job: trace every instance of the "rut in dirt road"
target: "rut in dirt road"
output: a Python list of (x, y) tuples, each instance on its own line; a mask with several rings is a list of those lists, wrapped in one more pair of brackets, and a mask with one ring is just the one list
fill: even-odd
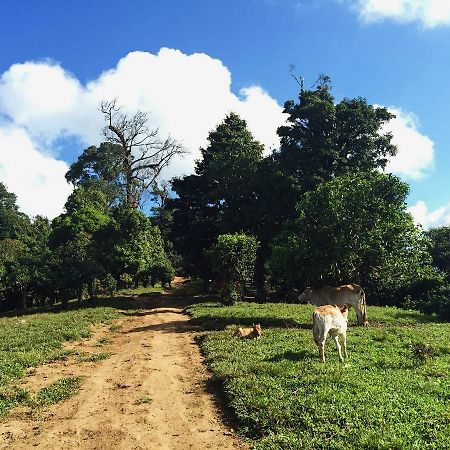
[[(60, 377), (80, 374), (86, 376), (79, 394), (60, 404), (55, 405), (37, 417), (30, 417), (26, 411), (17, 411), (0, 423), (0, 448), (17, 449), (39, 448), (44, 449), (180, 449), (246, 449), (250, 447), (234, 436), (231, 429), (223, 423), (213, 397), (207, 390), (208, 375), (188, 323), (189, 317), (183, 313), (181, 308), (175, 308), (176, 298), (162, 295), (157, 300), (158, 307), (138, 311), (116, 321), (121, 328), (119, 333), (113, 333), (104, 327), (96, 332), (106, 334), (111, 341), (106, 350), (114, 354), (108, 359), (98, 363), (78, 364), (74, 361), (60, 362), (38, 367), (35, 374), (26, 381), (26, 388), (31, 388)], [(90, 346), (89, 342), (74, 344), (85, 350)]]

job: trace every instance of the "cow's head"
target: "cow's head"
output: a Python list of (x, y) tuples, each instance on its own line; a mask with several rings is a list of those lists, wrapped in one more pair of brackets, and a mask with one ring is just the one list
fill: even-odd
[(309, 300), (312, 294), (312, 288), (310, 287), (306, 287), (304, 291), (299, 295), (298, 299), (299, 303), (307, 303)]

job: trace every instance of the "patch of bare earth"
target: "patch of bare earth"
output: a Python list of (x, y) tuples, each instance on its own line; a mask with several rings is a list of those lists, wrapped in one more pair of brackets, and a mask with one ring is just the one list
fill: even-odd
[(62, 377), (85, 375), (80, 392), (71, 398), (37, 413), (27, 408), (18, 408), (0, 422), (0, 448), (17, 449), (39, 448), (44, 449), (70, 449), (74, 448), (91, 449), (246, 449), (250, 447), (235, 436), (232, 429), (224, 424), (214, 398), (207, 390), (208, 375), (188, 323), (189, 319), (176, 304), (176, 299), (170, 296), (162, 296), (147, 301), (154, 305), (116, 321), (112, 332), (110, 325), (96, 328), (90, 339), (69, 346), (79, 354), (109, 352), (113, 354), (107, 359), (96, 362), (80, 362), (78, 356), (70, 356), (66, 361), (58, 361), (36, 368), (24, 382), (23, 387), (33, 392)]

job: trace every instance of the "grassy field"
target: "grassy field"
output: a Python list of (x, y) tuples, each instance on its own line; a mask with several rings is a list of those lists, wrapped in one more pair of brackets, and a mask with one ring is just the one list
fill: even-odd
[[(213, 331), (206, 332), (199, 338), (208, 366), (243, 434), (253, 440), (257, 449), (450, 449), (450, 323), (438, 323), (435, 318), (415, 312), (392, 308), (369, 307), (368, 315), (371, 326), (367, 328), (349, 327), (348, 342), (349, 359), (346, 365), (340, 364), (334, 342), (329, 339), (326, 348), (327, 364), (323, 364), (319, 361), (310, 326), (312, 305), (300, 305), (240, 303), (231, 308), (211, 303), (195, 305), (188, 309), (194, 323)], [(231, 336), (237, 325), (250, 325), (259, 321), (264, 328), (261, 340), (240, 340)], [(353, 311), (349, 322), (355, 322), (356, 318)]]
[[(26, 402), (35, 404), (45, 405), (48, 399), (64, 399), (65, 393), (75, 393), (82, 380), (67, 380), (63, 379), (60, 383), (45, 390), (34, 399), (30, 399), (29, 393), (25, 391), (16, 383), (27, 374), (27, 369), (49, 361), (66, 357), (73, 352), (61, 348), (65, 341), (74, 341), (91, 336), (91, 326), (96, 323), (109, 323), (115, 318), (120, 317), (120, 310), (137, 308), (131, 297), (103, 298), (92, 301), (85, 301), (81, 305), (72, 301), (68, 311), (61, 311), (56, 307), (52, 312), (46, 308), (41, 312), (37, 310), (18, 316), (0, 317), (0, 416), (5, 415), (13, 407)], [(100, 352), (94, 355), (79, 355), (79, 362), (92, 361), (99, 361), (110, 356), (108, 352)], [(153, 293), (161, 292), (161, 287), (122, 291), (118, 294), (132, 294)], [(108, 342), (100, 341), (96, 344), (100, 347)]]

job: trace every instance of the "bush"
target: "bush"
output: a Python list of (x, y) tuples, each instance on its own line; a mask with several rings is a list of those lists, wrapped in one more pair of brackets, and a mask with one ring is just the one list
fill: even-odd
[(112, 296), (115, 292), (117, 288), (117, 281), (109, 272), (104, 279), (103, 282), (103, 287), (106, 294)]
[(246, 283), (251, 282), (253, 278), (256, 258), (256, 253), (259, 245), (255, 237), (244, 234), (235, 233), (237, 234), (224, 234), (219, 236), (216, 244), (212, 247), (210, 252), (212, 259), (214, 271), (218, 274), (220, 274), (220, 278), (234, 284), (233, 288), (237, 293), (237, 284), (241, 284), (241, 295), (243, 293)]
[(130, 288), (133, 284), (133, 278), (130, 274), (126, 273), (124, 273), (120, 275), (120, 281), (123, 286), (127, 288)]
[(236, 302), (240, 300), (241, 296), (241, 295), (238, 291), (237, 287), (232, 283), (231, 283), (226, 286), (226, 287), (221, 289), (219, 293), (219, 302), (224, 305), (227, 306), (231, 306), (235, 304)]

